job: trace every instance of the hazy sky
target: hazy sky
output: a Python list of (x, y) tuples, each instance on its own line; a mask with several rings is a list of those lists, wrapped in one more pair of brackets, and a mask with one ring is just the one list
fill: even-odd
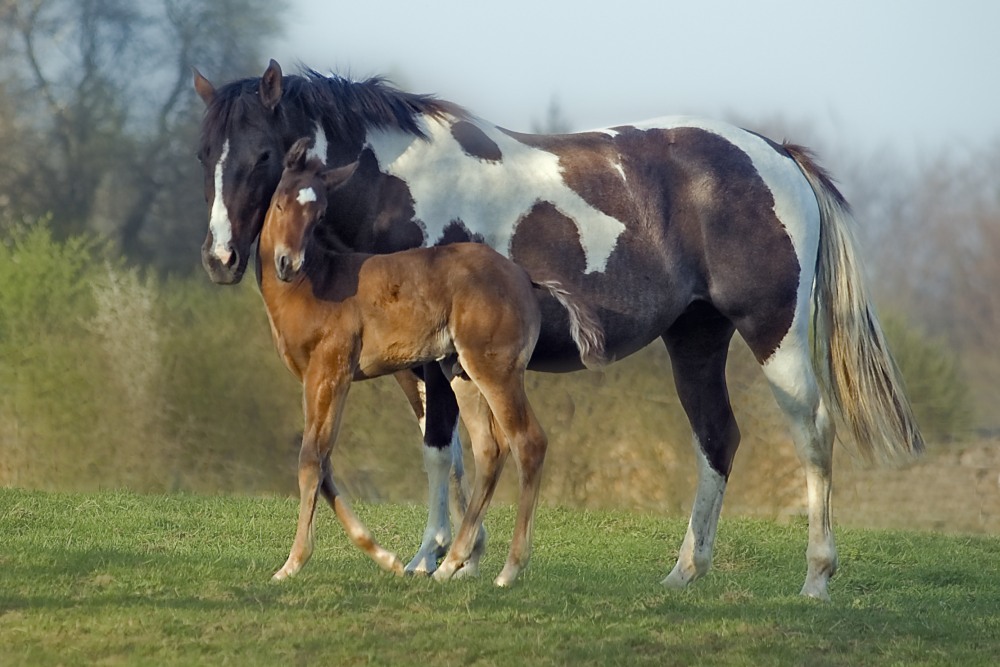
[(515, 130), (529, 130), (534, 120), (542, 120), (553, 96), (575, 130), (679, 113), (764, 120), (777, 117), (818, 134), (826, 145), (849, 144), (865, 153), (889, 147), (910, 155), (929, 155), (945, 148), (963, 151), (1000, 139), (1000, 0), (777, 0), (621, 1), (615, 2), (508, 0), (503, 2), (392, 0), (337, 2), (327, 0), (290, 0), (286, 34), (271, 53), (290, 72), (299, 64), (358, 77), (386, 73), (409, 91), (434, 93), (461, 104), (483, 118)]

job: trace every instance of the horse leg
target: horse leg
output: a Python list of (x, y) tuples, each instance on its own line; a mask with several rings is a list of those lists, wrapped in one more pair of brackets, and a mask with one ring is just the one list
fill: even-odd
[(540, 490), (541, 472), (547, 448), (547, 439), (531, 408), (524, 390), (523, 374), (509, 382), (507, 387), (485, 392), (496, 421), (509, 442), (519, 474), (520, 490), (518, 510), (511, 546), (505, 566), (494, 582), (498, 587), (511, 586), (521, 571), (527, 567), (531, 552), (534, 516)]
[(403, 564), (396, 555), (381, 547), (374, 539), (367, 528), (356, 516), (348, 503), (338, 492), (334, 483), (329, 455), (324, 463), (321, 484), (321, 492), (334, 511), (350, 540), (359, 548), (367, 554), (383, 569), (401, 576), (404, 572)]
[[(449, 479), (452, 487), (451, 499), (452, 509), (463, 515), (468, 502), (458, 425), (458, 405), (439, 364), (428, 364), (423, 369), (424, 381), (408, 371), (395, 376), (403, 388), (419, 421), (424, 443), (423, 452), (424, 466), (428, 479), (428, 519), (419, 550), (405, 568), (407, 573), (428, 574), (435, 570), (439, 559), (444, 556), (451, 542), (452, 534), (449, 518)], [(486, 537), (485, 529), (481, 529), (476, 544), (470, 565), (476, 565), (485, 549)]]
[(732, 323), (707, 304), (694, 304), (675, 322), (663, 337), (672, 361), (673, 373), (678, 396), (691, 424), (698, 466), (698, 483), (689, 523), (675, 566), (661, 583), (669, 588), (682, 589), (709, 571), (718, 522), (731, 465), (740, 441), (740, 434), (730, 404), (725, 374), (729, 343), (734, 331)]
[(450, 442), (446, 447), (438, 435), (438, 424), (428, 432), (426, 389), (424, 380), (408, 370), (399, 372), (394, 375), (404, 392), (418, 421), (422, 436), (424, 467), (428, 482), (428, 516), (420, 547), (415, 555), (405, 567), (405, 572), (409, 574), (429, 574), (435, 570), (439, 558), (443, 556), (451, 542), (451, 528), (448, 519), (448, 477), (451, 466)]
[(303, 380), (305, 425), (299, 456), (298, 479), (300, 494), (300, 505), (296, 533), (290, 553), (285, 563), (272, 577), (276, 580), (283, 580), (296, 574), (310, 558), (314, 548), (314, 519), (316, 504), (324, 466), (329, 467), (329, 454), (340, 423), (344, 401), (350, 385), (350, 377), (332, 381), (324, 376), (325, 370), (319, 362), (309, 365)]
[[(289, 556), (284, 565), (272, 576), (276, 580), (282, 580), (295, 575), (311, 557), (314, 547), (314, 518), (318, 492), (323, 493), (351, 540), (386, 570), (402, 573), (402, 566), (395, 555), (381, 548), (372, 538), (366, 527), (357, 519), (347, 502), (339, 495), (333, 482), (330, 457), (340, 427), (345, 401), (350, 385), (350, 373), (336, 365), (332, 366), (319, 361), (320, 354), (314, 351), (314, 361), (307, 370), (304, 379), (304, 400), (305, 426), (299, 460), (300, 509), (296, 533)], [(330, 377), (331, 368), (337, 368), (337, 375)]]
[(830, 506), (832, 483), (832, 462), (835, 428), (819, 391), (816, 378), (809, 354), (807, 318), (802, 316), (789, 332), (778, 348), (763, 364), (763, 369), (778, 403), (790, 422), (796, 450), (806, 474), (808, 501), (808, 520), (807, 575), (800, 594), (829, 601), (827, 584), (837, 567), (837, 554), (833, 536)]
[(476, 476), (471, 497), (456, 537), (440, 566), (434, 574), (436, 580), (447, 581), (459, 572), (471, 568), (464, 576), (475, 574), (478, 568), (478, 558), (471, 561), (477, 544), (481, 541), (483, 516), (496, 487), (508, 449), (505, 438), (497, 439), (497, 430), (488, 404), (474, 383), (462, 377), (454, 377), (451, 384), (470, 436), (476, 467)]

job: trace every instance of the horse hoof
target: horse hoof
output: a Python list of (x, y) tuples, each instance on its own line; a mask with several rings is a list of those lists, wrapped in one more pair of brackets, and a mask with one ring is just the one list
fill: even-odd
[(387, 568), (387, 570), (396, 576), (403, 576), (406, 572), (405, 568), (402, 562), (397, 558), (393, 555), (392, 560)]
[(825, 586), (810, 586), (806, 583), (800, 592), (800, 595), (821, 601), (822, 602), (830, 602), (831, 600), (830, 596)]
[(405, 566), (404, 571), (406, 575), (425, 576), (431, 576), (438, 568), (436, 559), (418, 554)]
[(659, 583), (666, 588), (673, 590), (685, 590), (692, 580), (683, 576), (675, 570), (672, 572)]

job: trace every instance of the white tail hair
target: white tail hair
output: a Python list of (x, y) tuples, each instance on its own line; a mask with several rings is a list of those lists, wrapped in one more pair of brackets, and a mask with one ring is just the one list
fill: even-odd
[(548, 291), (563, 307), (569, 315), (570, 334), (579, 351), (581, 360), (588, 369), (596, 370), (606, 365), (605, 348), (605, 340), (603, 328), (593, 311), (583, 302), (569, 291), (559, 280), (532, 280), (533, 284)]
[(832, 414), (846, 427), (858, 452), (865, 460), (886, 462), (908, 458), (920, 453), (924, 447), (923, 439), (913, 414), (899, 370), (890, 351), (864, 282), (862, 269), (851, 229), (855, 222), (849, 206), (826, 172), (814, 162), (811, 153), (801, 147), (786, 143), (784, 147), (798, 164), (814, 192), (820, 209), (820, 238), (813, 292), (813, 363)]

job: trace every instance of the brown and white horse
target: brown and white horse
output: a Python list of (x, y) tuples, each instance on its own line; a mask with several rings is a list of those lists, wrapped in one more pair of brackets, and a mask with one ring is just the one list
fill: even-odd
[[(568, 135), (530, 135), (499, 128), (448, 102), (396, 90), (379, 79), (356, 81), (312, 72), (287, 77), (273, 60), (261, 77), (234, 81), (218, 88), (196, 72), (195, 89), (207, 105), (199, 153), (212, 214), (201, 258), (210, 278), (219, 283), (239, 282), (281, 171), (280, 157), (302, 135), (315, 138), (315, 154), (332, 166), (359, 162), (357, 173), (333, 196), (316, 232), (320, 241), (336, 236), (355, 249), (378, 253), (471, 240), (487, 244), (531, 272), (544, 269), (594, 308), (603, 326), (608, 354), (619, 359), (660, 338), (668, 349), (678, 394), (692, 427), (699, 466), (697, 491), (680, 555), (663, 584), (682, 588), (709, 570), (720, 508), (740, 439), (724, 376), (730, 339), (738, 331), (758, 360), (791, 427), (795, 445), (806, 474), (809, 524), (804, 594), (825, 599), (837, 562), (830, 513), (834, 425), (839, 422), (862, 455), (874, 459), (906, 457), (922, 450), (922, 439), (865, 286), (850, 230), (855, 222), (843, 197), (808, 152), (717, 121), (676, 117)], [(414, 403), (419, 418), (425, 418), (425, 462), (432, 493), (424, 544), (407, 569), (431, 571), (450, 534), (447, 512), (447, 473), (457, 462), (455, 397), (434, 365), (424, 368), (426, 404)], [(566, 316), (551, 298), (542, 304), (542, 328), (529, 368), (555, 372), (581, 368)]]
[(304, 384), (305, 425), (299, 460), (300, 511), (295, 539), (288, 560), (274, 576), (279, 580), (295, 574), (310, 557), (313, 547), (313, 519), (319, 491), (331, 505), (350, 538), (386, 570), (403, 573), (403, 563), (376, 543), (334, 487), (330, 460), (350, 382), (381, 376), (428, 363), (438, 363), (450, 381), (472, 440), (477, 472), (472, 497), (456, 539), (434, 577), (445, 580), (467, 565), (474, 569), (479, 561), (468, 562), (508, 450), (513, 451), (522, 484), (515, 531), (507, 563), (496, 580), (497, 585), (510, 585), (528, 562), (541, 469), (548, 443), (525, 395), (524, 375), (539, 334), (542, 317), (534, 288), (541, 287), (561, 300), (575, 327), (581, 360), (595, 367), (603, 362), (603, 333), (593, 315), (555, 282), (534, 283), (522, 269), (487, 246), (465, 243), (379, 255), (325, 251), (307, 243), (315, 223), (325, 215), (329, 192), (340, 188), (355, 171), (356, 164), (327, 170), (321, 160), (307, 156), (312, 139), (296, 141), (285, 158), (285, 168), (267, 212), (258, 248), (260, 283), (276, 347), (290, 371)]

